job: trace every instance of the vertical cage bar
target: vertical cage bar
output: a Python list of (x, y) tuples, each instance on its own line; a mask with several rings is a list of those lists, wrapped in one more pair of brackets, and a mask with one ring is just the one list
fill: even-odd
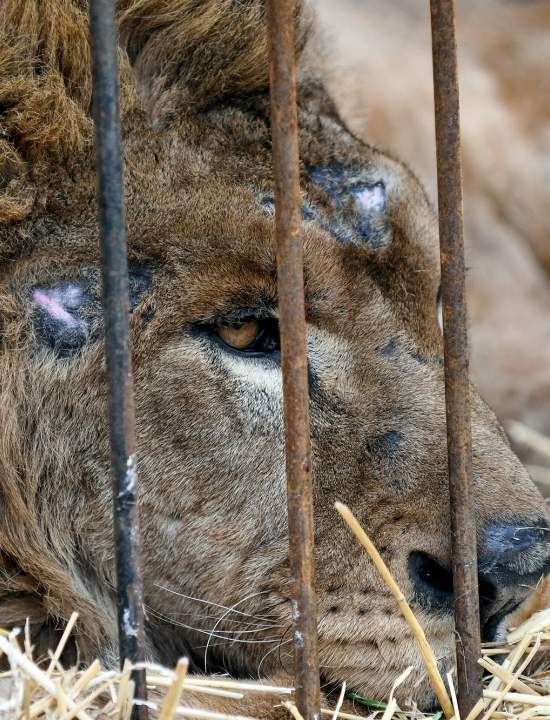
[(480, 631), (477, 565), (476, 532), (472, 509), (471, 487), (472, 467), (469, 370), (463, 229), (462, 175), (460, 148), (459, 101), (454, 6), (454, 0), (430, 0), (431, 16), (437, 159), (439, 220), (444, 337), (446, 408), (454, 590), (458, 687), (458, 699), (461, 716), (465, 717), (481, 696), (481, 674), (477, 661), (480, 655)]
[(296, 700), (299, 711), (306, 720), (320, 718), (319, 668), (318, 663), (316, 598), (314, 584), (313, 508), (312, 497), (308, 375), (305, 330), (305, 313), (299, 177), (299, 159), (294, 36), (295, 0), (267, 0), (271, 60), (270, 73), (273, 158), (275, 189), (279, 316), (281, 341), (288, 504), (288, 520), (290, 569), (294, 584), (293, 605)]
[[(116, 559), (119, 638), (121, 666), (127, 658), (132, 663), (144, 661), (144, 626), (139, 527), (137, 505), (137, 479), (135, 445), (135, 424), (129, 329), (129, 306), (127, 252), (123, 198), (122, 161), (118, 91), (117, 44), (113, 0), (90, 0), (90, 21), (92, 52), (93, 94), (99, 215), (101, 230), (101, 244), (106, 357), (114, 512), (114, 538)], [(133, 672), (137, 698), (146, 699), (145, 671)], [(147, 710), (143, 704), (133, 709), (133, 720), (147, 720)]]

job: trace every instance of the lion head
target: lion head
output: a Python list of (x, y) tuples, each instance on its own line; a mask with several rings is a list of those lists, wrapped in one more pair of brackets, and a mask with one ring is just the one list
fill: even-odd
[[(123, 0), (118, 3), (126, 202), (129, 244), (131, 319), (139, 456), (139, 497), (145, 585), (147, 651), (154, 660), (169, 663), (186, 653), (198, 667), (246, 676), (291, 667), (289, 580), (284, 459), (265, 10), (256, 0)], [(406, 664), (420, 669), (401, 690), (425, 704), (432, 700), (413, 639), (389, 593), (332, 509), (335, 499), (348, 503), (361, 520), (412, 604), (443, 667), (452, 663), (454, 647), (442, 341), (438, 318), (439, 260), (435, 214), (418, 180), (401, 162), (358, 140), (346, 129), (324, 88), (309, 16), (300, 6), (297, 19), (302, 207), (313, 464), (321, 677), (371, 695), (383, 695)], [(82, 615), (76, 642), (82, 662), (96, 654), (113, 661), (116, 643), (112, 510), (106, 404), (87, 21), (84, 0), (4, 0), (0, 9), (1, 321), (0, 549), (1, 563), (0, 626), (22, 624), (29, 616), (36, 642), (47, 643), (73, 609)], [(511, 450), (498, 421), (472, 388), (473, 463), (483, 636), (496, 639), (549, 566), (548, 517), (539, 494)]]

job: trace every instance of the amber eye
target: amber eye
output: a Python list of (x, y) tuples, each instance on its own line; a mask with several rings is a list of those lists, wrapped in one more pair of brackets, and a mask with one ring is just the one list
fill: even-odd
[(278, 321), (274, 317), (260, 317), (253, 311), (248, 312), (240, 311), (240, 316), (222, 319), (215, 323), (199, 323), (195, 325), (195, 331), (205, 335), (212, 339), (226, 351), (249, 357), (271, 356), (277, 360), (280, 349)]
[(252, 319), (241, 323), (229, 325), (219, 325), (217, 329), (217, 333), (220, 339), (228, 346), (237, 350), (244, 350), (253, 344), (260, 332), (260, 326), (257, 319)]

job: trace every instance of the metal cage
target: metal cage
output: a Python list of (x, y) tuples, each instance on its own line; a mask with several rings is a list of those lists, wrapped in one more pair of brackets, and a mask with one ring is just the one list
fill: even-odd
[[(294, 584), (293, 606), (296, 702), (304, 720), (319, 718), (319, 677), (314, 565), (312, 490), (302, 244), (300, 207), (298, 131), (294, 45), (294, 0), (267, 0), (267, 21), (269, 26), (273, 161), (275, 193), (277, 257), (288, 502), (289, 561)], [(480, 697), (480, 641), (476, 541), (470, 496), (471, 466), (470, 396), (464, 266), (462, 187), (456, 41), (455, 36), (454, 0), (430, 0), (431, 14), (438, 181), (438, 195), (444, 337), (446, 410), (457, 653), (458, 695), (460, 713), (465, 717)], [(127, 255), (123, 202), (121, 141), (118, 99), (117, 38), (113, 0), (90, 0), (99, 214), (101, 230), (104, 311), (114, 511), (114, 526), (118, 587), (118, 612), (121, 664), (128, 660), (134, 664), (144, 661), (144, 623), (136, 485), (135, 426), (129, 331)], [(146, 698), (145, 670), (135, 670), (136, 698)], [(146, 705), (134, 707), (134, 718), (147, 719)]]

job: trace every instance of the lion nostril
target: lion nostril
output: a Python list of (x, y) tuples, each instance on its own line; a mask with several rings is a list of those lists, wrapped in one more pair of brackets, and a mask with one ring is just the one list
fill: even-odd
[(453, 598), (453, 580), (451, 572), (436, 560), (425, 553), (418, 551), (412, 551), (409, 556), (408, 564), (410, 577), (414, 588), (417, 601), (429, 609), (439, 609), (447, 611), (452, 610)]
[[(432, 608), (451, 610), (454, 600), (452, 572), (438, 561), (423, 552), (416, 551), (409, 554), (409, 571), (417, 598), (423, 605)], [(498, 593), (498, 588), (489, 578), (479, 575), (479, 594), (481, 608), (487, 608), (493, 606), (497, 599)]]

